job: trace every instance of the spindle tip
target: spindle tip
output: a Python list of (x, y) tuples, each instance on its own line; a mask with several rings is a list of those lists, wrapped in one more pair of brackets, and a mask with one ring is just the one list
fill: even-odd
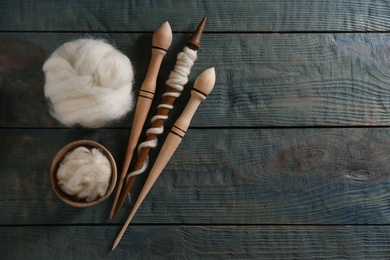
[(192, 35), (187, 41), (187, 46), (191, 49), (196, 50), (200, 47), (201, 43), (201, 39), (204, 29), (207, 19), (207, 17), (204, 17), (201, 22), (198, 26), (194, 33)]
[(165, 22), (159, 26), (159, 28), (154, 32), (152, 42), (153, 46), (156, 47), (166, 50), (169, 48), (172, 42), (172, 31), (169, 23), (168, 24), (168, 21)]
[(212, 90), (215, 84), (216, 78), (216, 76), (214, 67), (212, 67), (202, 72), (196, 79), (194, 83), (194, 87), (193, 88), (207, 96)]
[(114, 251), (117, 246), (118, 246), (119, 242), (119, 241), (116, 240), (113, 245), (111, 249), (111, 251)]

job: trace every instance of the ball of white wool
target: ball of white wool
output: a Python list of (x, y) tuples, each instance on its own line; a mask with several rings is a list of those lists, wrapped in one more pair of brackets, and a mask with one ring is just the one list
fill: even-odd
[(58, 183), (61, 189), (67, 194), (76, 196), (80, 199), (86, 200), (87, 202), (94, 201), (105, 194), (109, 185), (112, 171), (110, 161), (100, 150), (95, 148), (89, 149), (85, 147), (79, 147), (66, 154), (58, 169), (57, 174)]
[(121, 118), (131, 110), (133, 105), (133, 98), (131, 93), (134, 77), (132, 65), (128, 57), (123, 54), (107, 43), (102, 40), (88, 39), (80, 39), (66, 43), (55, 50), (43, 65), (43, 70), (45, 73), (45, 81), (44, 92), (46, 97), (51, 105), (51, 113), (55, 118), (68, 127), (79, 125), (90, 128), (95, 128), (103, 126), (112, 121)]

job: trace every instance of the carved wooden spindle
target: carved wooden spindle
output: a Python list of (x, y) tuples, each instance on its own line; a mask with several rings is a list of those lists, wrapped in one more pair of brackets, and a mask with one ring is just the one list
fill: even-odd
[[(155, 129), (162, 127), (165, 120), (168, 115), (170, 110), (169, 106), (173, 106), (173, 105), (177, 97), (170, 95), (163, 95), (162, 101), (157, 110), (156, 116), (160, 116), (160, 118), (153, 121), (151, 127)], [(205, 16), (195, 31), (187, 41), (186, 46), (195, 52), (199, 48), (201, 43), (201, 39), (203, 32), (207, 19)], [(128, 182), (117, 205), (117, 209), (113, 215), (112, 219), (116, 218), (125, 201), (126, 201), (127, 195), (130, 191), (133, 184), (137, 176), (131, 176), (128, 180)], [(146, 146), (140, 150), (136, 163), (134, 167), (133, 172), (137, 171), (141, 169), (150, 151), (150, 147)], [(167, 82), (167, 87), (165, 93), (176, 93), (180, 96), (180, 91), (176, 88), (169, 85), (169, 79)], [(146, 142), (149, 142), (157, 138), (157, 134), (147, 132)]]
[(191, 120), (197, 109), (200, 104), (212, 90), (215, 84), (215, 72), (214, 68), (210, 68), (200, 74), (195, 81), (193, 89), (191, 92), (191, 97), (180, 117), (175, 122), (167, 138), (162, 147), (160, 152), (142, 189), (129, 216), (116, 239), (112, 248), (113, 251), (119, 243), (123, 235), (135, 214), (152, 187), (179, 145), (189, 126)]
[(153, 99), (156, 88), (157, 77), (163, 59), (166, 54), (167, 49), (170, 47), (172, 40), (172, 33), (171, 28), (168, 22), (165, 22), (154, 32), (152, 40), (152, 54), (149, 67), (145, 78), (140, 89), (140, 92), (137, 101), (132, 128), (125, 158), (117, 189), (115, 196), (114, 202), (111, 209), (110, 215), (110, 219), (112, 219), (125, 178), (136, 147), (143, 127)]

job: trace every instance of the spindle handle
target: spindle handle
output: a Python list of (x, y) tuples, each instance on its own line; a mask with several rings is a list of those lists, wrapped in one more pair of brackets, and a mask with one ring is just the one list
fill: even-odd
[(171, 132), (180, 136), (183, 138), (195, 113), (197, 109), (200, 104), (212, 90), (214, 86), (215, 82), (215, 70), (213, 67), (206, 70), (199, 75), (195, 80), (193, 88), (191, 92), (191, 97), (183, 112), (173, 125)]

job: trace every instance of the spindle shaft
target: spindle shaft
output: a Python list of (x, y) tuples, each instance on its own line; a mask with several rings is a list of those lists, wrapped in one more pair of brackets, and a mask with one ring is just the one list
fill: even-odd
[(166, 140), (163, 145), (159, 154), (140, 193), (130, 214), (115, 241), (112, 250), (114, 250), (119, 243), (123, 235), (138, 209), (156, 181), (182, 140), (197, 109), (200, 104), (212, 90), (215, 84), (215, 72), (214, 68), (210, 68), (200, 74), (195, 81), (193, 89), (191, 92), (191, 97), (183, 112), (174, 124)]
[(113, 204), (110, 213), (110, 219), (112, 219), (115, 211), (122, 187), (126, 177), (129, 166), (131, 161), (143, 127), (152, 102), (154, 97), (158, 73), (163, 59), (166, 54), (166, 51), (172, 43), (172, 33), (171, 28), (168, 22), (165, 22), (157, 29), (153, 35), (152, 42), (152, 54), (150, 64), (145, 78), (141, 86), (138, 98), (128, 145), (124, 162)]

